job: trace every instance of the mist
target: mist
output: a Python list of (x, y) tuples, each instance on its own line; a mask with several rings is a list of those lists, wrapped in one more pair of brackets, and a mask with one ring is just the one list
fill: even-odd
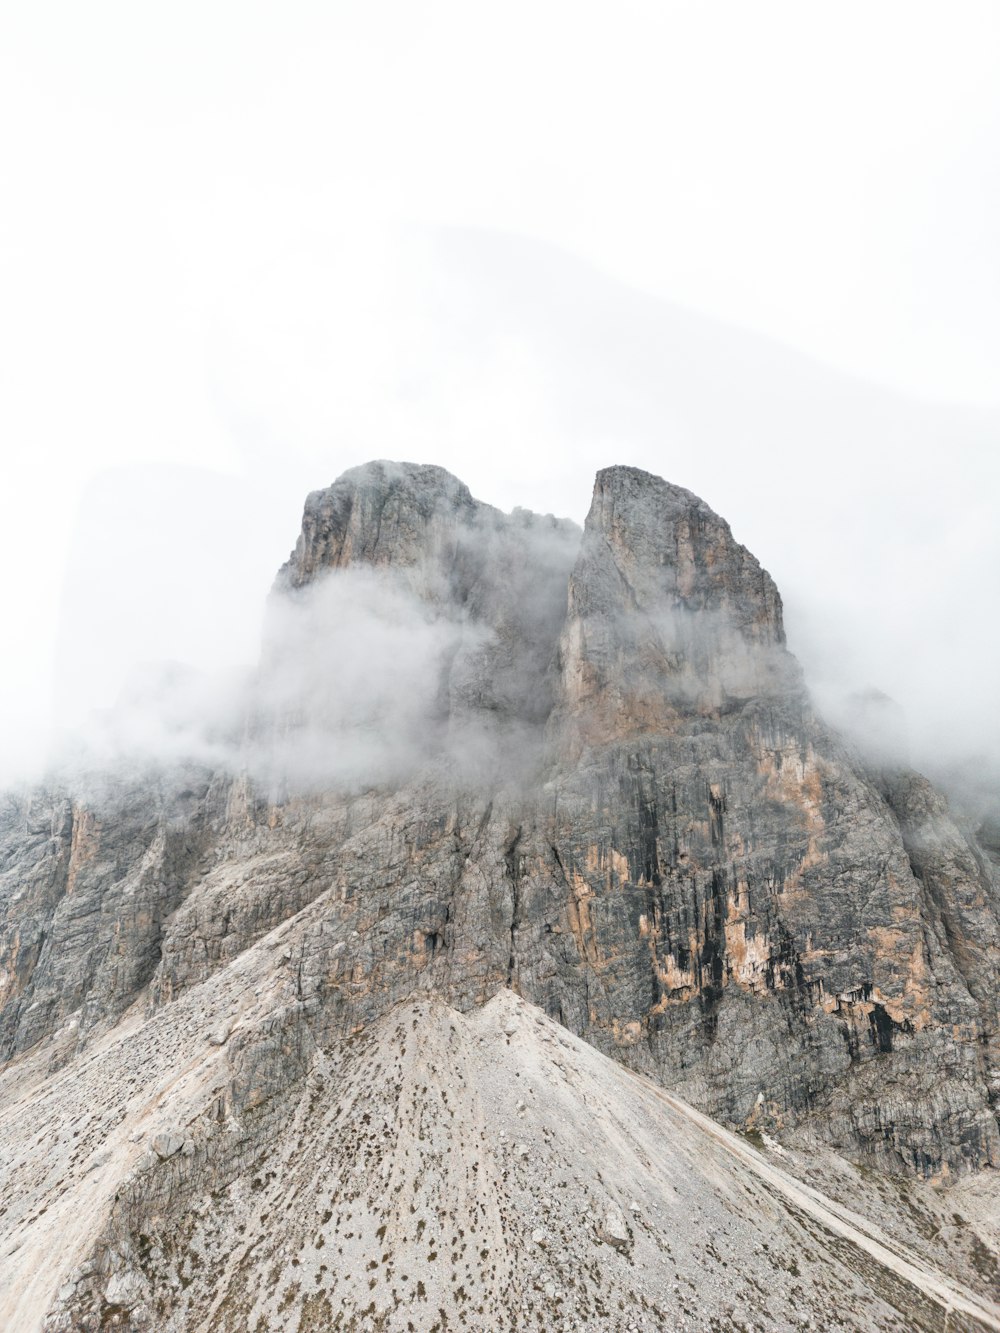
[[(580, 543), (581, 529), (568, 521), (515, 508), (510, 515), (479, 503), (442, 518), (427, 545), (405, 538), (391, 561), (321, 570), (304, 583), (280, 574), (267, 601), (254, 668), (197, 669), (179, 662), (147, 662), (131, 668), (115, 701), (64, 732), (52, 756), (56, 776), (82, 795), (103, 784), (102, 774), (140, 775), (144, 770), (191, 766), (248, 778), (275, 799), (318, 791), (354, 791), (405, 783), (420, 773), (467, 787), (526, 781), (543, 755), (545, 728), (554, 697), (557, 640), (565, 615), (569, 577)], [(398, 464), (377, 463), (381, 478), (402, 477)]]
[(691, 488), (727, 518), (782, 588), (790, 640), (823, 707), (835, 712), (851, 694), (881, 688), (903, 709), (915, 763), (990, 768), (999, 747), (991, 678), (997, 654), (1000, 312), (997, 8), (974, 0), (940, 9), (889, 0), (882, 6), (623, 4), (611, 24), (598, 7), (517, 4), (492, 12), (451, 2), (256, 6), (78, 7), (20, 6), (0, 51), (0, 97), (16, 134), (4, 164), (3, 426), (5, 485), (0, 490), (5, 652), (0, 663), (0, 782), (44, 769), (52, 731), (77, 729), (114, 702), (137, 663), (173, 661), (207, 674), (254, 671), (266, 591), (295, 538), (304, 496), (368, 457), (440, 461), (490, 503), (583, 519), (596, 469), (630, 462)]
[(491, 637), (486, 626), (460, 621), (446, 604), (422, 600), (406, 578), (391, 570), (354, 568), (330, 573), (292, 598), (275, 596), (269, 608), (265, 659), (253, 700), (257, 721), (248, 763), (270, 785), (301, 787), (372, 785), (403, 782), (441, 753), (448, 723), (447, 669), (460, 650), (474, 651)]
[(701, 494), (768, 569), (783, 595), (788, 639), (822, 713), (849, 728), (852, 696), (878, 689), (898, 705), (910, 761), (981, 805), (993, 799), (1000, 747), (993, 693), (1000, 629), (992, 613), (1000, 588), (998, 413), (987, 410), (926, 403), (832, 370), (767, 339), (713, 321), (626, 286), (557, 248), (492, 232), (413, 227), (342, 234), (336, 247), (305, 244), (276, 258), (218, 320), (210, 355), (216, 408), (241, 461), (234, 473), (153, 466), (105, 470), (84, 493), (72, 532), (57, 631), (54, 677), (59, 720), (70, 731), (112, 705), (137, 661), (178, 661), (210, 676), (255, 671), (267, 587), (296, 537), (304, 494), (369, 458), (391, 456), (438, 463), (457, 474), (482, 499), (507, 510), (517, 505), (583, 520), (597, 468), (626, 461)]
[(852, 694), (880, 688), (902, 708), (916, 764), (989, 770), (1000, 750), (991, 676), (998, 653), (1000, 430), (997, 395), (1000, 192), (993, 169), (1000, 110), (996, 6), (861, 6), (624, 4), (611, 25), (597, 8), (518, 4), (490, 14), (451, 3), (233, 6), (122, 9), (98, 3), (87, 8), (22, 6), (1, 50), (0, 96), (18, 133), (6, 163), (2, 420), (6, 485), (0, 491), (6, 650), (0, 663), (0, 782), (44, 769), (52, 731), (78, 729), (115, 701), (136, 664), (170, 660), (207, 674), (254, 671), (267, 589), (296, 537), (304, 496), (369, 457), (439, 461), (490, 503), (583, 519), (597, 468), (629, 462), (692, 489), (716, 509), (775, 577), (784, 598), (789, 639), (823, 708), (835, 714)]

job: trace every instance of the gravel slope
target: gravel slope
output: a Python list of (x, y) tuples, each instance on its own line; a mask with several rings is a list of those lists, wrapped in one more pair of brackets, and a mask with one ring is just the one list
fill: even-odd
[(487, 1329), (897, 1330), (1000, 1329), (1000, 1314), (850, 1211), (791, 1175), (774, 1153), (764, 1153), (588, 1046), (508, 990), (466, 1016), (433, 997), (404, 1005), (333, 1050), (312, 1049), (303, 1078), (240, 1117), (225, 1114), (225, 1088), (240, 1027), (259, 1024), (282, 996), (255, 983), (251, 953), (203, 993), (172, 1007), (171, 1023), (133, 1018), (67, 1069), (40, 1082), (41, 1068), (22, 1061), (0, 1080), (0, 1327), (19, 1330), (115, 1327), (158, 1330)]

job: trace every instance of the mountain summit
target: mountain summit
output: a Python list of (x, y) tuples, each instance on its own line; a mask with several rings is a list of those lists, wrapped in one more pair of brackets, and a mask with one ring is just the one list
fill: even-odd
[[(883, 1209), (882, 1197), (845, 1182), (846, 1163), (907, 1181), (932, 1216), (928, 1181), (970, 1191), (1000, 1160), (1000, 898), (994, 865), (922, 776), (898, 767), (869, 768), (816, 714), (784, 636), (780, 595), (769, 575), (698, 496), (631, 467), (600, 471), (585, 525), (485, 505), (441, 468), (380, 462), (354, 469), (307, 500), (300, 537), (269, 598), (261, 662), (241, 738), (219, 763), (170, 761), (5, 796), (0, 816), (0, 1324), (21, 1329), (494, 1328), (585, 1318), (589, 1327), (737, 1326), (741, 1308), (766, 1328), (791, 1328), (792, 1283), (769, 1303), (731, 1290), (713, 1244), (674, 1251), (666, 1203), (681, 1157), (648, 1168), (666, 1173), (633, 1216), (624, 1193), (640, 1187), (600, 1136), (592, 1146), (613, 1179), (568, 1160), (565, 1116), (599, 1104), (597, 1136), (626, 1124), (628, 1154), (654, 1153), (644, 1107), (665, 1087), (684, 1116), (708, 1116), (795, 1161), (826, 1163), (824, 1185), (856, 1206)], [(907, 1274), (881, 1277), (870, 1323), (862, 1325), (864, 1264), (830, 1277), (844, 1299), (843, 1327), (935, 1327), (940, 1299)], [(768, 1284), (754, 1245), (794, 1263), (789, 1219), (750, 1208), (728, 1241), (759, 1288)], [(501, 1109), (476, 1043), (501, 1043), (507, 1078), (539, 1090), (559, 1080), (563, 1029), (573, 1092)], [(918, 1255), (975, 1288), (995, 1240), (980, 1220), (947, 1252)], [(578, 1277), (557, 1256), (600, 1245), (598, 1268), (641, 1251), (652, 1276)], [(738, 1184), (705, 1146), (712, 1184), (685, 1187), (709, 1214)], [(590, 1211), (585, 1241), (565, 1235), (568, 1179)], [(399, 1209), (406, 1192), (436, 1242), (432, 1261)], [(503, 1293), (537, 1272), (540, 1295), (504, 1311)], [(697, 1281), (697, 1265), (712, 1276), (690, 1306), (672, 1294)], [(416, 1183), (403, 1143), (426, 1157), (427, 1188)], [(520, 1178), (519, 1116), (536, 1170)], [(306, 1167), (317, 1153), (330, 1165), (322, 1180)], [(675, 1152), (698, 1153), (685, 1128)], [(603, 1064), (577, 1038), (632, 1073)]]

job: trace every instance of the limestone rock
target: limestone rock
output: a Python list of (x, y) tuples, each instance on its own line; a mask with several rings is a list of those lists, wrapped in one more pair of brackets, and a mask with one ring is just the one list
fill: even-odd
[(628, 1246), (630, 1238), (628, 1230), (620, 1212), (613, 1208), (605, 1214), (599, 1233), (602, 1240), (607, 1244), (617, 1249), (624, 1249)]
[(182, 1134), (175, 1131), (167, 1130), (154, 1135), (151, 1141), (152, 1151), (162, 1160), (166, 1160), (181, 1151), (185, 1145), (185, 1140)]
[[(440, 468), (376, 462), (308, 497), (300, 538), (271, 595), (258, 694), (238, 763), (215, 772), (193, 763), (56, 777), (45, 787), (0, 799), (0, 1100), (41, 1095), (52, 1115), (52, 1158), (3, 1156), (1, 1240), (18, 1241), (71, 1216), (67, 1181), (85, 1173), (91, 1231), (79, 1241), (73, 1264), (97, 1254), (90, 1298), (106, 1300), (112, 1251), (149, 1280), (129, 1317), (137, 1329), (154, 1294), (210, 1279), (152, 1270), (150, 1218), (165, 1217), (162, 1254), (224, 1243), (204, 1232), (205, 1198), (238, 1223), (283, 1170), (270, 1147), (323, 1107), (343, 1197), (394, 1169), (382, 1148), (407, 1108), (375, 1099), (369, 1156), (351, 1160), (334, 1098), (355, 1050), (405, 1006), (435, 1002), (472, 1016), (501, 990), (538, 1008), (503, 1003), (475, 1040), (512, 1081), (509, 1174), (530, 1177), (542, 1145), (523, 1073), (538, 1056), (558, 1082), (573, 1065), (580, 1039), (760, 1142), (780, 1142), (790, 1164), (801, 1144), (912, 1178), (954, 1181), (1000, 1162), (1000, 894), (987, 824), (977, 845), (922, 776), (901, 769), (871, 769), (817, 716), (785, 639), (776, 585), (715, 512), (691, 493), (630, 467), (601, 471), (583, 532), (550, 516), (498, 513)], [(320, 688), (359, 644), (330, 611), (346, 604), (370, 618), (381, 606), (419, 646), (419, 689), (400, 701), (394, 683), (416, 680), (413, 663), (355, 662), (352, 689), (377, 676), (377, 705), (345, 716)], [(628, 1227), (606, 1225), (617, 1196), (582, 1201), (615, 1245)], [(352, 743), (381, 756), (377, 770), (336, 765)], [(603, 1170), (600, 1144), (579, 1143), (573, 1158)], [(157, 1134), (144, 1154), (139, 1126), (164, 1122), (186, 1127)], [(296, 772), (295, 757), (311, 747), (323, 766)], [(419, 1035), (399, 1028), (400, 1061)], [(555, 1272), (548, 1279), (567, 1301), (572, 1286)], [(178, 1297), (177, 1328), (196, 1309)], [(309, 714), (319, 696), (334, 721)]]

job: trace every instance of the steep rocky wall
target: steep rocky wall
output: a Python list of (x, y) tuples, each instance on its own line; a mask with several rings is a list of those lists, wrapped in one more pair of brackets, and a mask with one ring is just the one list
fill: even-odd
[(561, 642), (562, 693), (549, 730), (561, 761), (549, 845), (557, 850), (569, 901), (565, 923), (590, 966), (586, 1002), (558, 999), (572, 1026), (605, 1044), (629, 1045), (666, 1080), (735, 1122), (780, 1121), (824, 1108), (838, 1137), (886, 1149), (916, 1170), (935, 1171), (954, 1161), (997, 1162), (999, 1140), (989, 1096), (993, 1018), (976, 996), (996, 995), (997, 892), (988, 872), (925, 782), (898, 779), (890, 802), (812, 713), (797, 666), (784, 647), (780, 600), (771, 580), (701, 500), (629, 468), (599, 474)]
[[(599, 473), (584, 533), (550, 519), (491, 511), (441, 469), (373, 463), (308, 499), (302, 537), (271, 598), (279, 609), (355, 569), (374, 569), (450, 628), (418, 761), (391, 788), (359, 782), (300, 790), (249, 774), (125, 789), (96, 802), (37, 796), (7, 808), (0, 901), (1, 1035), (6, 1056), (60, 1031), (60, 1060), (137, 1000), (146, 1010), (167, 1008), (285, 921), (291, 931), (274, 966), (294, 978), (294, 994), (316, 1040), (331, 1047), (417, 992), (432, 991), (469, 1010), (507, 983), (591, 1043), (654, 1076), (730, 1124), (815, 1132), (869, 1160), (932, 1175), (1000, 1162), (995, 1110), (998, 900), (994, 871), (917, 776), (869, 774), (813, 713), (797, 665), (785, 647), (780, 598), (769, 576), (698, 497), (631, 468)], [(281, 1044), (246, 1067), (281, 1083)], [(289, 645), (271, 640), (261, 665), (264, 686)], [(274, 723), (293, 743), (311, 727), (303, 716)]]
[(151, 771), (129, 778), (96, 775), (73, 793), (43, 789), (5, 796), (0, 811), (0, 1061), (27, 1049), (65, 1024), (80, 1034), (117, 1020), (149, 982), (159, 962), (165, 924), (213, 861), (219, 826), (218, 787), (204, 771), (176, 769), (166, 774)]

